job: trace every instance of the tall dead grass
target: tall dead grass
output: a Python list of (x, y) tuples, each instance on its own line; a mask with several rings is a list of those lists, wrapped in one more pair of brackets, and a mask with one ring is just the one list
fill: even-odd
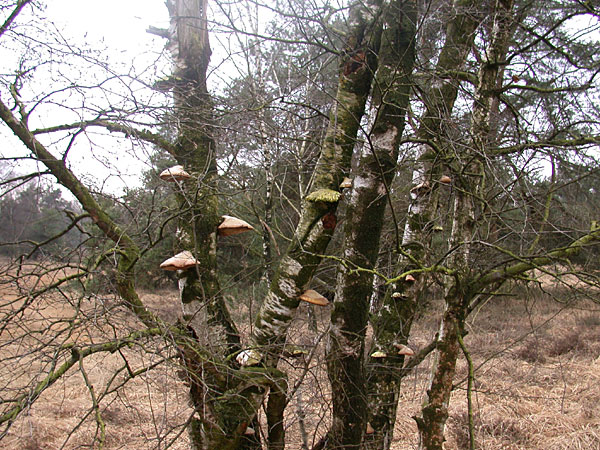
[[(517, 295), (488, 302), (472, 315), (465, 342), (477, 367), (474, 398), (476, 448), (494, 450), (600, 449), (600, 312), (593, 302), (575, 298), (558, 287), (545, 292), (525, 289)], [(96, 394), (102, 396), (98, 413), (106, 427), (105, 449), (188, 449), (185, 425), (192, 413), (187, 402), (187, 388), (177, 375), (177, 357), (158, 342), (148, 342), (143, 346), (127, 348), (118, 353), (94, 356), (85, 360), (85, 373)], [(289, 449), (300, 449), (305, 438), (309, 448), (325, 433), (329, 425), (330, 395), (324, 360), (329, 311), (323, 309), (310, 319), (308, 305), (302, 305), (287, 342), (307, 351), (301, 358), (285, 358), (281, 367), (289, 374), (290, 402), (285, 417)], [(58, 382), (18, 419), (1, 443), (1, 447), (11, 450), (98, 448), (99, 427), (89, 388), (78, 368)], [(89, 319), (87, 328), (76, 329), (67, 337), (77, 342), (98, 342), (102, 339), (135, 328), (135, 320), (119, 305), (116, 297), (104, 297), (87, 310), (86, 303), (71, 303), (54, 295), (41, 298), (35, 315), (22, 322), (38, 331), (25, 339), (9, 343), (3, 333), (0, 351), (3, 358), (38, 339), (43, 343), (43, 334), (62, 323), (59, 319), (76, 311)], [(418, 414), (428, 381), (428, 364), (428, 360), (404, 379), (392, 450), (417, 449), (417, 430), (412, 416)], [(446, 432), (446, 449), (468, 449), (466, 386), (467, 364), (460, 359)], [(0, 377), (0, 385), (5, 392), (44, 366), (44, 361), (24, 356), (11, 366), (6, 363)], [(149, 307), (166, 319), (174, 319), (179, 313), (179, 300), (175, 290), (145, 293), (142, 297)], [(418, 323), (410, 343), (414, 349), (427, 344), (437, 330), (437, 315), (433, 314)], [(238, 299), (239, 307), (236, 311), (246, 335), (251, 331), (251, 308)], [(127, 381), (127, 373), (152, 365), (156, 368)], [(265, 425), (261, 412), (262, 430)]]

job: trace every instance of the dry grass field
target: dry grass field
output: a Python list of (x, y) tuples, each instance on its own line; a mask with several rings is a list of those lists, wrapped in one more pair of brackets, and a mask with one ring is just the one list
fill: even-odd
[[(477, 369), (473, 395), (477, 448), (489, 450), (527, 449), (532, 450), (600, 449), (600, 310), (590, 299), (577, 299), (563, 287), (548, 283), (545, 291), (520, 289), (519, 294), (491, 300), (472, 315), (465, 341)], [(157, 339), (118, 352), (94, 355), (73, 368), (40, 396), (33, 406), (24, 411), (0, 443), (2, 449), (16, 450), (99, 448), (98, 438), (104, 435), (104, 449), (185, 449), (188, 439), (183, 428), (191, 413), (186, 401), (186, 387), (177, 374), (177, 356)], [(38, 298), (35, 305), (2, 329), (0, 345), (0, 399), (5, 400), (17, 389), (27, 387), (42, 380), (34, 373), (48, 370), (53, 351), (72, 342), (99, 343), (135, 328), (137, 324), (113, 296), (80, 298), (63, 289)], [(314, 320), (309, 320), (308, 306), (302, 306), (291, 334), (292, 341), (312, 352), (302, 358), (282, 361), (282, 368), (290, 374), (291, 399), (286, 417), (290, 449), (302, 449), (302, 427), (309, 446), (327, 429), (329, 404), (328, 383), (322, 360), (326, 335), (328, 311), (320, 310)], [(399, 409), (393, 450), (416, 449), (416, 427), (412, 416), (418, 413), (427, 383), (429, 361), (405, 378)], [(447, 449), (468, 449), (466, 387), (467, 363), (461, 358), (447, 426)], [(150, 308), (166, 318), (175, 318), (179, 312), (177, 291), (173, 289), (157, 292), (144, 292), (143, 299)], [(421, 319), (409, 344), (415, 349), (425, 345), (436, 332), (438, 317), (432, 316)], [(3, 320), (23, 305), (12, 282), (6, 278), (1, 286)], [(237, 313), (247, 332), (250, 327), (248, 306), (243, 306)], [(157, 368), (131, 378), (126, 375), (152, 365)], [(47, 277), (42, 280), (34, 277), (26, 283), (51, 283)], [(86, 317), (78, 324), (76, 317)]]

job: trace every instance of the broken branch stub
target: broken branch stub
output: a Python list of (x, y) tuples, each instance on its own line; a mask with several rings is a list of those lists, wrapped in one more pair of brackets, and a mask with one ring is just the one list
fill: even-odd
[(253, 349), (247, 349), (242, 351), (236, 356), (236, 360), (241, 366), (246, 367), (255, 366), (259, 364), (263, 356), (257, 351)]

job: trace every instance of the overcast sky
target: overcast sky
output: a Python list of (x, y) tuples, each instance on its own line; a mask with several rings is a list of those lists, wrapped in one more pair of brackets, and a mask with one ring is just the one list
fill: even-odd
[(58, 25), (63, 25), (66, 33), (77, 38), (87, 35), (87, 41), (104, 41), (107, 46), (117, 49), (138, 50), (145, 49), (156, 44), (156, 40), (144, 31), (151, 25), (159, 27), (168, 28), (169, 22), (168, 12), (164, 0), (52, 0), (47, 2), (46, 13), (50, 19)]
[[(43, 13), (69, 41), (93, 48), (102, 49), (110, 64), (119, 67), (127, 67), (134, 66), (134, 74), (154, 65), (158, 54), (164, 49), (165, 40), (145, 32), (150, 25), (168, 29), (169, 23), (168, 11), (163, 0), (48, 0)], [(82, 136), (69, 155), (69, 165), (77, 174), (96, 187), (116, 193), (123, 192), (123, 188), (139, 186), (141, 180), (140, 173), (150, 167), (144, 164), (147, 160), (144, 156), (151, 148), (142, 148), (128, 139), (119, 139), (115, 134), (103, 137), (99, 128), (88, 130), (89, 141)], [(60, 118), (61, 112), (57, 114), (45, 114), (40, 120), (46, 119), (48, 123), (34, 124), (38, 126), (49, 126), (73, 121), (72, 117)], [(127, 73), (132, 73), (127, 69), (118, 69)], [(89, 147), (93, 141), (94, 151)], [(166, 66), (164, 70), (171, 70)]]

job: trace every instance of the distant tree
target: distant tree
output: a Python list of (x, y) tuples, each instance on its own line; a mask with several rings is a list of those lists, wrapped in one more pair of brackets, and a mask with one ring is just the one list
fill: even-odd
[(63, 199), (60, 190), (39, 184), (29, 184), (23, 188), (10, 191), (0, 198), (0, 213), (3, 218), (0, 228), (0, 241), (3, 245), (0, 250), (3, 254), (12, 256), (23, 255), (29, 257), (35, 257), (43, 254), (50, 255), (59, 259), (66, 258), (79, 247), (82, 239), (80, 231), (73, 225), (72, 218), (76, 216), (77, 206)]

